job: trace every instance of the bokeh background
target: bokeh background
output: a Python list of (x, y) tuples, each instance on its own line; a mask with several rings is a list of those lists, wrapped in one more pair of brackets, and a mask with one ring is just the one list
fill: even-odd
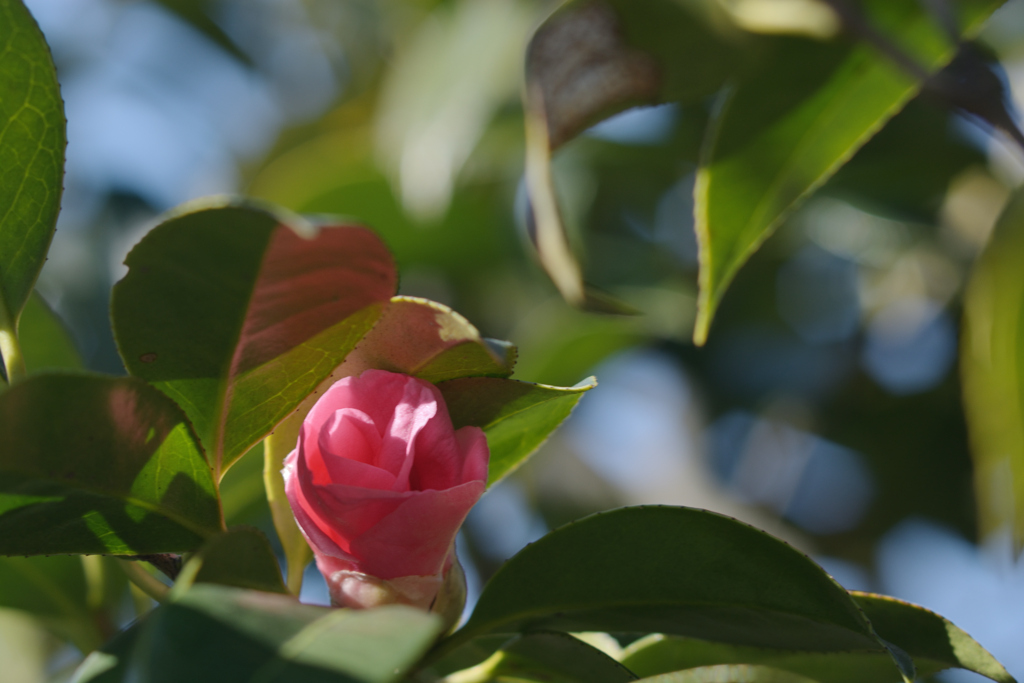
[[(977, 535), (972, 472), (957, 367), (963, 285), (1011, 189), (1024, 179), (1022, 155), (984, 127), (922, 98), (912, 102), (758, 252), (729, 290), (705, 348), (689, 343), (695, 311), (696, 261), (691, 192), (701, 137), (711, 103), (630, 110), (594, 127), (560, 151), (553, 162), (566, 216), (590, 280), (642, 311), (629, 317), (592, 315), (568, 308), (532, 259), (525, 240), (521, 87), (524, 44), (554, 3), (524, 0), (26, 0), (52, 47), (66, 104), (69, 142), (62, 215), (37, 289), (67, 324), (89, 369), (123, 375), (107, 318), (111, 285), (124, 275), (124, 255), (165, 210), (202, 195), (239, 192), (305, 213), (338, 214), (378, 230), (397, 255), (403, 292), (447, 303), (489, 335), (519, 345), (518, 379), (568, 386), (595, 374), (600, 384), (527, 466), (483, 498), (459, 539), (473, 593), (504, 560), (551, 529), (588, 513), (623, 505), (658, 503), (710, 508), (765, 528), (807, 552), (848, 588), (890, 593), (936, 610), (970, 632), (1020, 678), (1024, 671), (1024, 567), (1015, 560), (1008, 534)], [(0, 661), (14, 682), (64, 680), (80, 656), (18, 612), (0, 611)], [(1010, 0), (981, 36), (1012, 92), (1024, 98), (1024, 1)], [(229, 521), (272, 528), (263, 498), (260, 453), (249, 454), (231, 471), (224, 487)], [(310, 567), (303, 599), (326, 603), (323, 582)], [(958, 672), (945, 681), (980, 678)]]

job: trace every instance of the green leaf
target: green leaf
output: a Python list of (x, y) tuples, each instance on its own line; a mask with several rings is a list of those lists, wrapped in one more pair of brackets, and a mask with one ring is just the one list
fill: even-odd
[(19, 321), (18, 334), (28, 372), (32, 373), (44, 370), (79, 370), (84, 368), (84, 363), (68, 331), (63, 322), (39, 294), (34, 292), (27, 302)]
[(440, 620), (431, 614), (403, 606), (389, 606), (367, 611), (340, 610), (303, 605), (288, 597), (199, 583), (175, 601), (159, 608), (149, 616), (132, 657), (129, 674), (151, 683), (226, 683), (258, 681), (262, 683), (342, 683), (348, 681), (387, 683), (400, 679), (420, 658), (440, 632)]
[(556, 530), (518, 553), (495, 574), (485, 588), (468, 623), (442, 646), (447, 651), (478, 635), (542, 629), (580, 631), (659, 632), (737, 644), (824, 652), (848, 650), (886, 652), (859, 608), (846, 591), (803, 554), (763, 532), (732, 519), (707, 511), (678, 507), (636, 507), (597, 514)]
[(234, 528), (209, 540), (184, 566), (175, 585), (175, 590), (197, 583), (210, 583), (275, 593), (289, 593), (283, 582), (277, 559), (265, 535), (256, 528), (243, 526)]
[(164, 395), (137, 379), (78, 375), (36, 375), (0, 394), (0, 555), (66, 554), (149, 554), (195, 550), (208, 537), (220, 531), (220, 513), (210, 470), (184, 414)]
[[(568, 634), (536, 632), (518, 637), (508, 642), (490, 659), (472, 670), (474, 681), (536, 680), (551, 683), (627, 683), (637, 678), (633, 673), (603, 652)], [(455, 675), (469, 677), (470, 671)]]
[(659, 675), (639, 680), (643, 683), (816, 683), (815, 680), (787, 671), (759, 665), (736, 665), (728, 664), (698, 668)]
[[(820, 683), (861, 683), (868, 680), (877, 683), (899, 683), (903, 678), (887, 652), (846, 652), (822, 653), (743, 646), (656, 634), (635, 642), (627, 648), (622, 659), (622, 664), (643, 678), (685, 669), (731, 664), (762, 665), (804, 676)], [(934, 672), (918, 667), (918, 674)]]
[(1016, 683), (1014, 679), (994, 657), (965, 632), (943, 617), (924, 608), (891, 597), (853, 591), (852, 596), (865, 612), (879, 636), (894, 644), (912, 657), (923, 676), (947, 668), (956, 667), (972, 671), (999, 683)]
[(239, 459), (225, 475), (220, 482), (220, 497), (226, 523), (229, 528), (241, 524), (255, 524), (270, 517), (263, 475), (264, 457), (264, 442), (260, 442), (254, 448)]
[(712, 3), (682, 3), (665, 0), (614, 0), (607, 2), (584, 0), (566, 3), (539, 27), (527, 50), (525, 101), (526, 119), (526, 185), (529, 193), (534, 228), (532, 236), (539, 261), (567, 302), (587, 310), (623, 314), (634, 313), (625, 305), (584, 284), (583, 273), (570, 246), (560, 210), (551, 169), (551, 153), (589, 125), (630, 106), (669, 101), (695, 102), (718, 90), (746, 56), (738, 43), (739, 32), (725, 30), (728, 23), (713, 15), (715, 8)]
[(395, 51), (389, 62), (376, 111), (376, 139), (379, 157), (395, 179), (408, 214), (430, 223), (445, 216), (461, 169), (497, 111), (517, 96), (520, 87), (523, 44), (536, 21), (536, 9), (529, 1), (483, 2), (465, 0), (438, 6)]
[(490, 453), (488, 476), (488, 486), (495, 484), (513, 471), (531, 455), (569, 415), (584, 393), (597, 385), (593, 377), (571, 388), (554, 387), (498, 378), (473, 377), (442, 382), (438, 386), (444, 397), (456, 429), (469, 425), (481, 427), (486, 434)]
[(181, 405), (193, 424), (218, 478), (233, 462), (264, 437), (338, 365), (374, 323), (396, 287), (396, 276), (390, 254), (376, 235), (361, 227), (323, 227), (318, 231), (295, 216), (280, 215), (250, 204), (204, 203), (174, 215), (153, 230), (127, 255), (128, 275), (113, 288), (112, 315), (119, 350), (129, 372), (152, 383)]
[(456, 378), (472, 376), (507, 377), (512, 373), (516, 358), (516, 347), (508, 342), (483, 338), (472, 324), (462, 316), (443, 304), (420, 298), (403, 296), (393, 298), (389, 307), (378, 323), (332, 377), (336, 380), (372, 368), (407, 374), (435, 383)]
[(477, 329), (462, 316), (442, 304), (414, 297), (394, 297), (378, 322), (340, 366), (333, 371), (265, 441), (266, 462), (264, 472), (267, 494), (277, 531), (286, 555), (289, 588), (296, 593), (301, 585), (301, 573), (313, 556), (295, 521), (285, 494), (281, 471), (284, 459), (296, 446), (302, 422), (316, 401), (334, 382), (372, 368), (413, 375), (432, 382), (467, 376), (506, 377), (512, 373), (517, 351), (510, 343), (482, 338)]
[(1021, 342), (1021, 332), (1024, 327), (1024, 270), (1020, 267), (1024, 254), (1024, 193), (1019, 192), (1010, 201), (998, 222), (987, 247), (976, 263), (965, 295), (961, 361), (965, 413), (970, 433), (980, 528), (986, 534), (1010, 525), (1018, 550), (1024, 546), (1024, 382), (1024, 347)]
[[(700, 295), (694, 341), (703, 345), (718, 303), (738, 270), (798, 202), (820, 186), (917, 93), (922, 84), (869, 44), (826, 43), (794, 38), (778, 38), (761, 61), (761, 67), (738, 79), (714, 116), (697, 176), (695, 217), (700, 253)], [(956, 47), (915, 0), (874, 0), (860, 4), (869, 22), (928, 73), (936, 71), (952, 59)], [(971, 34), (1003, 0), (966, 0), (960, 4), (965, 33)]]
[(65, 119), (54, 65), (42, 33), (21, 0), (0, 0), (0, 331), (12, 332), (43, 264), (54, 232), (61, 196), (65, 144)]
[(538, 28), (527, 49), (526, 77), (531, 86), (526, 96), (541, 100), (551, 149), (555, 149), (593, 123), (627, 107), (658, 102), (697, 102), (717, 91), (747, 58), (743, 49), (744, 35), (728, 25), (714, 5), (660, 0), (580, 0), (565, 3)]
[(70, 556), (46, 557), (0, 557), (0, 607), (20, 610), (30, 613), (54, 633), (73, 642), (82, 652), (88, 652), (99, 646), (103, 639), (89, 602), (88, 588), (81, 558)]

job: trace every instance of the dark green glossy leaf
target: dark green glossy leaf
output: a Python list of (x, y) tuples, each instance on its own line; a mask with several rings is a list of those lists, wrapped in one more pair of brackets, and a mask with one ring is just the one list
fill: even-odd
[(269, 513), (263, 475), (264, 457), (264, 442), (259, 442), (254, 448), (237, 461), (221, 480), (220, 487), (220, 496), (226, 524), (230, 527), (241, 524), (254, 524), (269, 517)]
[(295, 447), (302, 422), (316, 401), (334, 382), (372, 368), (413, 375), (434, 382), (446, 379), (476, 375), (506, 377), (511, 374), (516, 356), (515, 347), (507, 342), (486, 339), (462, 316), (442, 304), (414, 297), (394, 297), (378, 322), (340, 366), (331, 373), (266, 440), (265, 484), (276, 528), (287, 558), (289, 587), (294, 591), (301, 583), (301, 572), (312, 556), (304, 537), (299, 530), (285, 495), (281, 471), (283, 460)]
[[(729, 92), (712, 122), (695, 189), (697, 231), (700, 248), (700, 300), (694, 338), (699, 345), (706, 339), (710, 322), (725, 290), (743, 263), (762, 243), (797, 202), (815, 190), (841, 166), (919, 90), (921, 84), (871, 45), (779, 38), (761, 61), (760, 68), (739, 79)], [(956, 47), (916, 0), (874, 0), (860, 4), (872, 24), (927, 72), (935, 71), (951, 60)], [(966, 0), (960, 4), (964, 32), (971, 33), (1003, 0)]]
[(471, 377), (442, 382), (438, 386), (444, 397), (456, 429), (469, 425), (481, 427), (486, 434), (490, 452), (488, 486), (492, 485), (512, 472), (532, 454), (569, 415), (584, 393), (597, 385), (593, 377), (572, 388), (554, 387), (511, 380), (481, 377)]
[[(873, 652), (819, 653), (748, 647), (654, 634), (635, 643), (626, 650), (622, 663), (640, 676), (651, 676), (678, 670), (722, 664), (758, 664), (799, 674), (822, 683), (859, 683), (863, 681), (898, 683), (902, 677), (887, 654)], [(925, 609), (889, 597), (855, 592), (852, 596), (865, 612), (879, 636), (894, 644), (912, 657), (919, 676), (925, 677), (952, 666), (967, 669), (1003, 683), (1010, 683), (1014, 680), (997, 661), (975, 641), (949, 621)]]
[[(882, 652), (853, 652), (819, 653), (743, 646), (670, 636), (653, 635), (636, 642), (627, 648), (621, 663), (640, 676), (649, 677), (685, 669), (731, 664), (762, 665), (804, 676), (821, 683), (862, 683), (867, 680), (876, 683), (900, 683), (903, 679), (889, 654)], [(931, 673), (935, 670), (925, 670), (918, 666), (918, 674)]]
[(1024, 254), (1024, 193), (1018, 193), (1004, 210), (988, 246), (977, 262), (966, 292), (961, 372), (964, 390), (964, 405), (971, 441), (981, 531), (990, 532), (1010, 526), (1018, 549), (1024, 546), (1024, 394), (1024, 347), (1021, 343), (1021, 331), (1024, 326), (1024, 270), (1021, 265)]
[(38, 293), (33, 293), (26, 304), (19, 322), (18, 333), (27, 369), (30, 373), (45, 370), (78, 370), (84, 368), (84, 363), (67, 329), (61, 320)]
[(220, 513), (210, 470), (184, 414), (168, 398), (138, 379), (77, 375), (39, 375), (23, 381), (0, 396), (0, 555), (75, 554), (148, 554), (194, 550), (220, 529)]
[(558, 529), (515, 555), (490, 579), (468, 623), (448, 640), (443, 649), (451, 649), (473, 637), (488, 633), (513, 633), (532, 629), (660, 632), (738, 644), (824, 652), (850, 650), (886, 652), (851, 596), (806, 556), (765, 533), (730, 518), (702, 510), (671, 507), (637, 507), (598, 514)]
[(235, 683), (342, 683), (348, 681), (388, 683), (399, 679), (414, 665), (435, 639), (441, 627), (439, 618), (412, 608), (393, 606), (364, 611), (340, 610), (302, 605), (292, 598), (198, 583), (175, 601), (163, 606), (147, 618), (145, 627), (133, 655), (129, 674), (151, 683)]
[(281, 572), (272, 548), (265, 535), (254, 527), (236, 527), (209, 540), (184, 566), (178, 580), (179, 584), (183, 579), (195, 583), (209, 583), (277, 593), (288, 593), (281, 576)]
[(42, 34), (21, 0), (0, 0), (0, 331), (12, 332), (43, 264), (54, 230), (61, 197), (65, 143), (65, 119), (54, 65)]
[(737, 665), (728, 664), (696, 668), (659, 675), (648, 678), (640, 679), (643, 683), (816, 683), (815, 680), (787, 671), (759, 665)]
[(969, 670), (1001, 683), (1016, 683), (1014, 679), (994, 657), (964, 631), (945, 618), (919, 606), (886, 596), (854, 592), (853, 597), (865, 612), (879, 636), (896, 645), (912, 657), (923, 675), (947, 668), (957, 667)]
[(72, 556), (53, 556), (49, 557), (0, 557), (0, 607), (21, 610), (30, 613), (56, 634), (71, 641), (85, 653), (101, 645), (103, 638), (88, 602), (88, 589), (81, 558)]
[(127, 256), (128, 275), (113, 288), (112, 313), (118, 347), (129, 373), (145, 378), (180, 404), (194, 425), (217, 477), (279, 423), (336, 367), (374, 323), (396, 287), (396, 276), (390, 254), (376, 235), (360, 227), (322, 227), (318, 232), (300, 219), (250, 205), (219, 205), (196, 208), (174, 215), (149, 233)]
[(472, 668), (483, 663), (492, 656), (507, 642), (516, 636), (502, 635), (495, 635), (476, 638), (450, 651), (444, 653), (436, 659), (428, 658), (423, 670), (426, 675), (432, 675), (440, 678), (462, 670)]
[(633, 673), (603, 652), (568, 634), (539, 632), (523, 635), (508, 642), (489, 660), (479, 666), (478, 671), (488, 674), (476, 680), (482, 681), (534, 680), (552, 683), (627, 683), (637, 678)]

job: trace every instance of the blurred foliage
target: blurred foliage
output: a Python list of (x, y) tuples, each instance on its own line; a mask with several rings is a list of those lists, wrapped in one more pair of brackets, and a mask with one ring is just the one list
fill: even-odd
[[(635, 104), (636, 97), (585, 118), (553, 156), (552, 173), (568, 241), (591, 285), (639, 310), (638, 316), (599, 316), (567, 305), (531, 256), (529, 209), (524, 188), (522, 70), (529, 35), (560, 4), (535, 0), (308, 0), (289, 4), (297, 19), (269, 1), (160, 2), (220, 46), (202, 59), (235, 60), (288, 108), (288, 89), (281, 85), (287, 46), (306, 45), (324, 61), (333, 88), (328, 105), (278, 117), (271, 144), (231, 156), (238, 192), (304, 213), (345, 215), (377, 230), (394, 253), (400, 272), (400, 293), (434, 299), (458, 309), (488, 337), (513, 340), (520, 350), (515, 379), (572, 386), (624, 349), (653, 349), (671, 359), (693, 397), (692, 414), (678, 415), (700, 446), (695, 456), (714, 503), (759, 525), (776, 524), (803, 549), (873, 568), (878, 540), (900, 521), (913, 516), (929, 517), (977, 541), (977, 501), (993, 495), (984, 480), (975, 485), (956, 365), (937, 357), (928, 382), (892, 384), (883, 361), (928, 355), (913, 343), (931, 329), (908, 314), (903, 328), (890, 324), (905, 303), (951, 326), (955, 348), (965, 283), (1011, 188), (1024, 176), (998, 136), (926, 95), (913, 98), (748, 260), (723, 299), (705, 347), (689, 343), (696, 314), (697, 266), (692, 189), (724, 64), (708, 58), (707, 86), (686, 94), (670, 75), (667, 94), (641, 100), (680, 103), (631, 110), (588, 130), (591, 121)], [(106, 317), (110, 286), (139, 227), (166, 207), (127, 181), (92, 187), (91, 213), (59, 227), (48, 266), (20, 321), (29, 369), (84, 366), (92, 370), (121, 371)], [(717, 430), (735, 413), (787, 426), (854, 451), (867, 468), (873, 493), (865, 514), (840, 532), (817, 533), (786, 518), (786, 507), (757, 500), (718, 467)], [(600, 473), (570, 439), (554, 438), (541, 456), (514, 475), (532, 514), (548, 527), (625, 502), (632, 494)], [(711, 45), (730, 54), (750, 45), (753, 65), (772, 32), (814, 51), (826, 40), (849, 41), (820, 20), (820, 4), (779, 29), (737, 14), (742, 2), (646, 2), (677, 19), (684, 5), (724, 32)], [(226, 521), (273, 529), (262, 487), (262, 459), (259, 445), (232, 468), (221, 483)], [(1004, 60), (1018, 59), (1024, 48), (1019, 13), (1000, 15), (981, 37)], [(668, 21), (640, 29), (655, 16), (633, 8), (626, 36), (653, 30), (653, 52), (701, 61), (663, 33)], [(469, 525), (465, 548), (484, 579), (505, 559), (488, 551), (486, 527)], [(50, 38), (62, 79), (96, 67), (87, 50), (68, 49), (57, 32)], [(26, 653), (52, 649), (52, 643), (25, 630)], [(158, 89), (178, 86), (127, 63)], [(100, 3), (115, 15), (146, 2)], [(741, 458), (750, 444), (735, 443), (725, 456)], [(848, 311), (849, 325), (831, 324), (836, 311)], [(794, 288), (809, 295), (796, 302), (783, 296)], [(805, 268), (808, 253), (825, 266)], [(69, 188), (81, 182), (69, 165)], [(69, 630), (45, 622), (62, 639)], [(752, 68), (741, 59), (728, 70)]]

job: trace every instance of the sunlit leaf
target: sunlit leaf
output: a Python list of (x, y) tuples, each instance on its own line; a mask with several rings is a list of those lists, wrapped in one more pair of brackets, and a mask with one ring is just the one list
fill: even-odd
[(446, 214), (458, 175), (496, 111), (519, 93), (523, 45), (535, 20), (533, 4), (520, 0), (489, 1), (463, 0), (437, 5), (429, 20), (421, 22), (415, 35), (399, 47), (385, 79), (378, 109), (377, 144), (394, 178), (407, 212), (421, 219), (434, 220)]
[(395, 297), (382, 318), (333, 376), (335, 380), (373, 368), (408, 374), (433, 382), (468, 376), (506, 377), (511, 374), (516, 358), (516, 348), (508, 342), (484, 339), (470, 322), (448, 307), (429, 300), (412, 297)]
[(548, 386), (497, 378), (472, 377), (441, 382), (438, 386), (444, 396), (455, 427), (478, 426), (484, 430), (490, 450), (488, 486), (492, 486), (513, 471), (531, 455), (569, 415), (584, 393), (597, 385), (593, 377), (574, 387), (568, 388)]
[(67, 329), (59, 317), (36, 292), (27, 301), (18, 326), (18, 333), (27, 369), (30, 373), (42, 370), (76, 370), (85, 367), (82, 359)]
[[(793, 38), (777, 38), (761, 60), (759, 68), (742, 77), (732, 86), (713, 119), (695, 190), (697, 228), (701, 262), (699, 310), (694, 335), (695, 343), (702, 344), (724, 291), (741, 266), (799, 201), (819, 187), (920, 90), (921, 82), (867, 42), (852, 45), (841, 41), (822, 42)], [(951, 60), (957, 48), (921, 5), (913, 0), (876, 0), (860, 4), (870, 22), (899, 50), (906, 53), (925, 73), (934, 72)], [(1003, 0), (965, 0), (960, 4), (964, 32), (971, 33)]]
[(540, 629), (578, 631), (661, 632), (735, 644), (826, 652), (854, 650), (882, 653), (887, 651), (849, 594), (806, 556), (765, 533), (732, 519), (703, 510), (671, 507), (624, 508), (595, 515), (556, 530), (519, 552), (491, 578), (467, 624), (441, 645), (447, 651), (476, 636), (491, 633), (512, 633)]
[(42, 33), (21, 0), (0, 0), (0, 352), (10, 364), (15, 353), (11, 337), (43, 263), (54, 231), (61, 196), (65, 144), (65, 119), (54, 65)]
[(162, 394), (138, 379), (46, 374), (31, 377), (0, 396), (0, 555), (66, 554), (151, 554), (194, 550), (221, 528), (220, 512), (209, 467), (183, 412)]
[(970, 433), (980, 527), (986, 534), (1011, 525), (1017, 549), (1024, 546), (1024, 365), (1024, 345), (1020, 342), (1024, 322), (1024, 270), (1021, 265), (1024, 254), (1024, 194), (1018, 193), (1006, 208), (996, 227), (988, 247), (976, 263), (965, 297), (961, 361), (965, 413)]
[(250, 205), (208, 202), (173, 215), (148, 234), (127, 256), (128, 275), (113, 288), (112, 315), (118, 347), (129, 373), (144, 378), (170, 396), (187, 412), (217, 476), (264, 437), (333, 370), (372, 326), (396, 287), (396, 275), (388, 249), (372, 232), (360, 227), (323, 227), (317, 230), (297, 217), (281, 215)]
[(912, 657), (922, 676), (947, 668), (955, 667), (972, 671), (999, 683), (1016, 683), (1014, 679), (994, 657), (964, 631), (943, 617), (919, 606), (886, 596), (855, 592), (851, 595), (862, 608), (879, 636), (894, 644)]
[(341, 610), (303, 605), (288, 597), (205, 584), (199, 584), (149, 616), (132, 654), (128, 678), (156, 683), (188, 681), (196, 683), (223, 683), (227, 681), (257, 681), (268, 683), (340, 683), (354, 681), (366, 683), (388, 683), (400, 679), (428, 648), (441, 629), (440, 619), (423, 611), (401, 606), (391, 606), (365, 611)]

